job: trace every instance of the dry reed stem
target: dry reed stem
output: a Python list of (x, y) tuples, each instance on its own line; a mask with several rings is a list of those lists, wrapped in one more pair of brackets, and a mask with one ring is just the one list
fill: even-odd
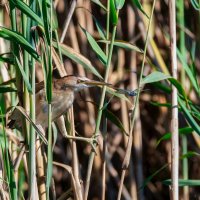
[(40, 140), (37, 137), (36, 142), (36, 162), (37, 178), (37, 182), (39, 197), (40, 200), (46, 200), (46, 193), (45, 176), (45, 159), (43, 155), (43, 152), (42, 152)]
[[(78, 159), (77, 150), (76, 141), (74, 140), (69, 143), (71, 143), (72, 155), (72, 169), (75, 181), (76, 186), (76, 190), (74, 190), (75, 195), (76, 193), (77, 200), (82, 200), (83, 198), (82, 194), (83, 196), (82, 188), (80, 183), (79, 172), (79, 163)], [(62, 37), (60, 41), (61, 43), (64, 41), (65, 35), (69, 26), (69, 22), (71, 21), (72, 15), (74, 11), (76, 5), (76, 1), (73, 1), (72, 5), (70, 9), (70, 13), (67, 18), (66, 23), (67, 21), (65, 28), (64, 33), (63, 31)], [(71, 122), (71, 126), (70, 135), (73, 135), (71, 136), (75, 137), (74, 117), (74, 115), (73, 106), (69, 109), (68, 113), (69, 121)], [(63, 119), (62, 121), (62, 118), (60, 122), (63, 123), (63, 126), (61, 127), (65, 127), (64, 124)], [(61, 78), (63, 75), (64, 74), (60, 74)]]
[[(133, 184), (138, 186), (137, 187), (132, 189), (134, 190), (132, 194), (135, 193), (136, 197), (133, 198), (136, 199), (137, 199), (137, 195), (140, 200), (144, 199), (144, 195), (142, 190), (138, 192), (138, 196), (137, 193), (137, 188), (139, 188), (143, 183), (143, 175), (142, 156), (142, 129), (141, 124), (140, 115), (139, 108), (138, 111), (136, 114), (136, 118), (134, 134), (133, 145), (136, 163), (135, 162), (136, 178), (137, 182)], [(135, 52), (131, 52), (131, 62), (130, 60), (131, 71), (136, 72), (137, 72), (136, 63), (136, 54)], [(134, 90), (136, 85), (138, 85), (137, 80), (137, 76), (135, 73), (131, 73), (130, 76), (130, 89), (133, 90)]]
[[(73, 190), (75, 191), (79, 190), (76, 188), (76, 183), (75, 179), (73, 175), (72, 168), (69, 166), (64, 164), (60, 164), (60, 163), (54, 161), (53, 164), (57, 166), (59, 166), (63, 168), (70, 174), (72, 183)], [(65, 196), (64, 195), (60, 197), (59, 196), (58, 200), (65, 199)], [(76, 197), (77, 200), (79, 197), (77, 195), (76, 191), (75, 193)]]
[[(178, 95), (176, 87), (172, 86), (172, 110), (171, 131), (172, 135), (171, 140), (172, 144), (171, 148), (172, 166), (172, 175), (171, 177), (172, 181), (171, 196), (173, 200), (178, 200), (179, 198), (179, 187), (178, 183), (179, 175), (179, 143), (178, 122)], [(172, 75), (174, 79), (177, 79), (177, 61), (176, 46), (177, 48), (176, 41), (176, 1), (172, 0), (169, 0), (169, 19), (170, 25), (169, 23), (170, 33), (170, 47), (171, 65)]]
[[(109, 174), (113, 177), (115, 181), (118, 186), (120, 185), (120, 179), (118, 173), (114, 167), (113, 166), (110, 160), (108, 159), (106, 159), (107, 163), (107, 166)], [(122, 194), (126, 200), (130, 200), (132, 199), (131, 196), (128, 191), (126, 187), (123, 185), (124, 186), (120, 189), (122, 190)]]
[(64, 23), (64, 26), (62, 34), (60, 40), (61, 43), (63, 43), (68, 29), (69, 25), (70, 22), (74, 13), (76, 5), (77, 5), (77, 0), (72, 0), (68, 14), (66, 19)]
[[(88, 89), (85, 89), (84, 91), (85, 95), (87, 98), (88, 102), (86, 102), (87, 109), (88, 111), (88, 115), (89, 121), (92, 126), (94, 126), (95, 122), (94, 115), (95, 117), (95, 113), (94, 106), (89, 102), (92, 101), (91, 96), (90, 98), (90, 93)], [(77, 37), (77, 32), (76, 34), (75, 28), (73, 23), (72, 21), (69, 27), (69, 33), (73, 49), (78, 52), (80, 52), (80, 49)], [(81, 76), (85, 77), (86, 75), (85, 70), (83, 68), (79, 63), (77, 66), (80, 77)]]
[[(142, 148), (143, 150), (142, 141), (142, 127), (141, 123), (140, 114), (139, 108), (138, 107), (136, 114), (136, 118), (134, 132), (133, 141), (134, 151), (136, 163), (135, 169), (136, 171), (136, 179), (138, 188), (142, 185), (144, 180), (143, 175), (143, 169)], [(131, 73), (130, 76), (130, 89), (133, 90), (134, 90), (136, 85), (138, 85), (137, 80), (137, 76), (135, 73)], [(135, 72), (136, 71), (137, 73), (136, 62), (136, 54), (135, 52), (131, 52), (131, 60), (130, 64), (131, 68), (131, 71)], [(138, 193), (138, 199), (143, 200), (144, 198), (143, 190), (140, 190)]]

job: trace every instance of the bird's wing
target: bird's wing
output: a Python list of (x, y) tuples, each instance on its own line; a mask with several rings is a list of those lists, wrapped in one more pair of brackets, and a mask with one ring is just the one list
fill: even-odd
[[(14, 128), (20, 129), (22, 125), (22, 117), (23, 117), (21, 113), (20, 114), (19, 110), (15, 109), (14, 110), (11, 114), (10, 112), (9, 120), (7, 126), (8, 124), (8, 127), (13, 129)], [(38, 93), (43, 89), (44, 89), (44, 81), (37, 83), (36, 84), (35, 92)]]

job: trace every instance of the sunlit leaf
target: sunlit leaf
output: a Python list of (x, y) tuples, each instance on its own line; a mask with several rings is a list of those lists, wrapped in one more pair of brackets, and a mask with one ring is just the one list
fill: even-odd
[[(133, 51), (131, 50), (141, 53), (143, 53), (143, 51), (136, 46), (132, 44), (125, 41), (115, 40), (114, 42), (114, 46), (120, 47), (126, 49), (126, 50), (130, 50)], [(106, 44), (110, 44), (110, 41), (104, 40), (100, 40), (97, 42), (105, 43)]]
[(11, 3), (16, 7), (23, 13), (24, 13), (32, 19), (34, 20), (39, 24), (43, 26), (43, 22), (39, 16), (25, 3), (21, 0), (10, 0)]
[(171, 78), (171, 76), (167, 74), (165, 74), (161, 72), (156, 71), (154, 72), (153, 72), (144, 78), (142, 79), (141, 83), (142, 85), (150, 83), (156, 82), (167, 79)]
[(121, 8), (124, 6), (125, 0), (115, 0), (115, 5), (117, 10), (123, 9)]
[(31, 55), (37, 60), (39, 61), (39, 57), (36, 51), (35, 50), (24, 37), (20, 34), (16, 32), (6, 28), (2, 27), (0, 27), (0, 37), (4, 38), (5, 39), (9, 40), (18, 44), (23, 48)]
[[(99, 73), (94, 67), (89, 60), (79, 53), (78, 53), (72, 48), (66, 45), (62, 44), (60, 44), (60, 47), (62, 54), (66, 56), (71, 59), (78, 64), (80, 64), (87, 70), (91, 72), (98, 77), (102, 79), (101, 75)], [(56, 49), (57, 47), (57, 43), (55, 42), (53, 42), (53, 45)]]

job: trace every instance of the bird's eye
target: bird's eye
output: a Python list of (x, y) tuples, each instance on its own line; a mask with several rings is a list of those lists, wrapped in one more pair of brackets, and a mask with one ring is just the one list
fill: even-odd
[(78, 79), (77, 82), (78, 84), (84, 82), (82, 80)]

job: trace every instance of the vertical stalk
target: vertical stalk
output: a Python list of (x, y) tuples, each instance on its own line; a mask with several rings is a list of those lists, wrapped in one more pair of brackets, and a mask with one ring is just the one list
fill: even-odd
[(52, 98), (52, 20), (53, 4), (52, 0), (49, 2), (51, 3), (50, 10), (50, 37), (49, 52), (49, 57), (51, 58), (48, 58), (49, 64), (49, 70), (47, 76), (48, 91), (47, 90), (48, 96), (48, 142), (47, 159), (47, 175), (46, 186), (47, 200), (49, 199), (49, 190), (51, 183), (52, 176), (53, 158), (52, 141), (52, 131), (51, 127), (52, 117), (52, 108), (51, 104)]
[[(30, 171), (29, 180), (29, 199), (31, 196), (31, 199), (35, 199), (36, 191), (36, 148), (35, 144), (36, 140), (35, 130), (31, 124), (30, 131), (30, 135), (29, 152), (29, 173)], [(35, 123), (35, 62), (33, 58), (32, 59), (32, 68), (31, 75), (32, 83), (31, 81), (33, 94), (30, 95), (30, 116), (33, 122)]]
[(52, 173), (52, 160), (53, 162), (52, 153), (52, 136), (51, 121), (52, 121), (51, 118), (51, 114), (52, 110), (51, 103), (49, 103), (48, 106), (48, 114), (49, 112), (48, 117), (48, 142), (47, 159), (47, 175), (46, 192), (47, 200), (49, 199), (49, 188), (51, 183)]
[[(177, 7), (179, 12), (177, 14), (177, 19), (180, 26), (180, 39), (179, 48), (181, 53), (184, 59), (185, 58), (186, 60), (186, 55), (185, 38), (185, 34), (184, 30), (185, 24), (184, 19), (185, 21), (184, 12), (184, 0), (179, 0), (177, 1), (178, 5)], [(183, 179), (187, 180), (188, 178), (188, 160), (187, 158), (183, 158), (182, 164), (183, 178)], [(187, 153), (187, 137), (184, 135), (181, 136), (182, 148), (182, 153), (183, 155)], [(183, 191), (183, 195), (185, 200), (188, 200), (189, 198), (189, 188), (188, 186), (184, 186)], [(184, 86), (185, 80), (185, 71), (183, 67), (181, 69), (181, 85)]]
[[(107, 136), (106, 138), (107, 128), (107, 121), (104, 115), (103, 117), (103, 124), (104, 122), (103, 128), (104, 126), (103, 133), (103, 155), (102, 172), (102, 195), (101, 199), (104, 200), (105, 200), (106, 183), (106, 155), (107, 147), (106, 142), (107, 142), (106, 140)], [(111, 1), (107, 0), (107, 11), (106, 28), (106, 38), (108, 42), (109, 38), (109, 35), (110, 31), (109, 33), (110, 25), (110, 2)], [(106, 55), (108, 58), (109, 48), (109, 44), (106, 44)]]
[[(30, 174), (29, 179), (29, 199), (36, 199), (37, 195), (36, 184), (36, 137), (35, 130), (31, 124), (30, 128), (29, 147), (29, 170)], [(35, 115), (36, 115), (35, 110), (35, 62), (34, 58), (31, 58), (31, 78), (32, 94), (30, 94), (30, 116), (33, 122), (35, 123), (36, 118)], [(28, 27), (27, 33), (27, 37), (34, 47), (34, 43), (33, 38), (31, 41), (30, 38), (30, 31), (31, 25), (34, 25), (34, 21), (31, 21), (29, 18), (27, 25), (28, 23), (27, 29)], [(32, 10), (36, 12), (36, 1), (33, 1), (31, 5)]]
[[(35, 145), (33, 139), (34, 133), (32, 125), (31, 128), (31, 132), (29, 132), (29, 128), (28, 123), (25, 123), (25, 129), (27, 134), (29, 151), (28, 157), (29, 163), (28, 161), (29, 176), (28, 183), (29, 187), (29, 191), (28, 198), (31, 199), (35, 199), (36, 197), (36, 182), (35, 159)], [(24, 83), (23, 103), (25, 110), (29, 112), (30, 109), (31, 113), (31, 117), (33, 117), (34, 112), (33, 110), (34, 104), (33, 106), (34, 101), (32, 95), (30, 97), (32, 98), (29, 98), (29, 93)], [(30, 23), (30, 21), (24, 13), (22, 13), (22, 33), (23, 35), (26, 39), (29, 38), (29, 31), (26, 29), (30, 27), (26, 25)], [(28, 52), (24, 50), (23, 53), (23, 62), (24, 70), (26, 74), (27, 77), (29, 77), (29, 57)], [(27, 1), (24, 1), (24, 3), (27, 3)], [(31, 104), (31, 105), (28, 104), (32, 103)]]
[[(111, 64), (112, 55), (113, 51), (114, 42), (117, 28), (117, 25), (114, 25), (112, 33), (112, 36), (109, 51), (108, 56), (108, 60), (107, 62), (105, 76), (104, 81), (107, 82), (108, 80)], [(87, 172), (86, 181), (85, 189), (84, 200), (87, 200), (89, 190), (90, 182), (91, 175), (92, 169), (95, 153), (96, 152), (92, 151), (89, 158), (88, 168)], [(103, 86), (100, 102), (97, 119), (95, 131), (94, 136), (97, 136), (99, 132), (100, 124), (102, 116), (103, 111), (102, 108), (103, 108), (106, 91), (107, 86)], [(118, 16), (119, 10), (118, 12), (117, 10), (117, 18)], [(95, 144), (95, 148), (97, 145), (98, 144)]]
[[(172, 136), (171, 140), (172, 144), (171, 149), (172, 169), (172, 177), (171, 175), (172, 180), (172, 184), (171, 195), (173, 200), (178, 200), (179, 198), (179, 192), (178, 183), (179, 173), (178, 175), (179, 169), (179, 147), (178, 126), (178, 111), (177, 90), (173, 85), (172, 87), (172, 111), (171, 130)], [(177, 67), (176, 46), (176, 1), (172, 0), (169, 0), (169, 16), (170, 26), (169, 24), (170, 32), (170, 42), (171, 52), (170, 50), (171, 56), (171, 66), (172, 74), (173, 78), (177, 79)]]
[[(133, 131), (136, 117), (137, 109), (139, 109), (138, 102), (139, 104), (140, 91), (139, 89), (136, 98), (134, 102), (134, 107), (131, 118), (130, 130), (128, 142), (127, 146), (124, 160), (122, 165), (122, 169), (123, 169), (121, 177), (119, 190), (118, 195), (118, 196), (117, 200), (120, 200), (121, 198), (122, 191), (125, 175), (126, 169), (128, 168), (130, 161), (131, 152), (133, 141), (132, 143), (133, 137)], [(145, 43), (144, 52), (143, 57), (141, 70), (139, 79), (138, 84), (138, 88), (140, 88), (143, 75), (144, 69), (145, 60), (147, 51), (148, 44), (149, 38), (149, 34), (152, 21), (153, 14), (155, 6), (155, 4), (156, 0), (154, 0), (153, 3), (150, 17), (148, 26), (146, 38)]]

